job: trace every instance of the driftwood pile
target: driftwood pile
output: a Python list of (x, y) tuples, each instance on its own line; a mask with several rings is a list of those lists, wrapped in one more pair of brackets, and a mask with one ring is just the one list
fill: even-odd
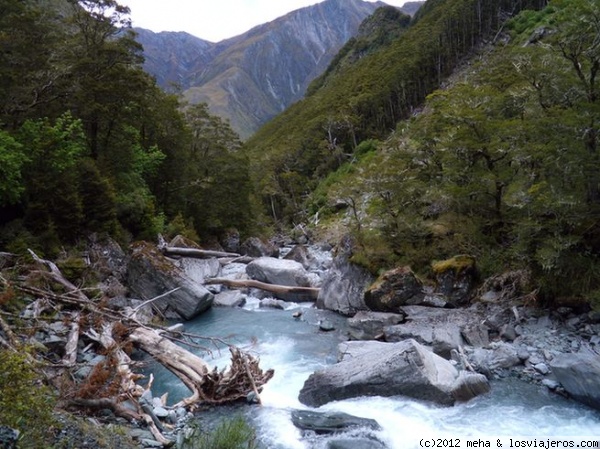
[[(140, 400), (146, 391), (150, 389), (152, 380), (145, 387), (139, 383), (143, 377), (136, 372), (137, 365), (129, 356), (133, 347), (141, 349), (176, 375), (191, 392), (190, 396), (171, 407), (184, 407), (192, 410), (203, 404), (221, 404), (240, 400), (252, 395), (259, 403), (261, 387), (274, 375), (272, 370), (263, 371), (256, 356), (229, 345), (231, 364), (225, 371), (212, 368), (201, 358), (183, 347), (202, 348), (199, 341), (206, 338), (143, 323), (137, 318), (138, 309), (117, 312), (106, 307), (97, 299), (91, 299), (84, 290), (71, 283), (53, 262), (39, 258), (34, 252), (29, 251), (37, 267), (24, 276), (9, 281), (0, 274), (0, 291), (18, 291), (34, 299), (28, 308), (27, 319), (33, 329), (39, 321), (47, 320), (48, 311), (59, 317), (69, 330), (62, 358), (44, 362), (46, 378), (64, 391), (61, 400), (64, 406), (92, 409), (111, 409), (116, 415), (137, 423), (146, 423), (156, 440), (169, 446), (173, 442), (163, 436), (160, 425)], [(21, 351), (24, 338), (13, 331), (13, 323), (23, 319), (23, 315), (16, 316), (3, 311), (0, 315), (0, 347), (12, 351)], [(96, 365), (85, 380), (76, 383), (74, 373), (78, 368), (78, 350), (84, 345), (105, 356), (105, 361)]]

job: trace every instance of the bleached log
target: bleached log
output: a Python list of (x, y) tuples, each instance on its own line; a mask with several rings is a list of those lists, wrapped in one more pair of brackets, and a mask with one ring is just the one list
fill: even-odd
[(76, 362), (77, 358), (77, 348), (79, 340), (80, 322), (80, 312), (75, 312), (71, 314), (71, 325), (69, 334), (67, 342), (65, 346), (65, 354), (63, 358), (63, 363), (67, 366), (74, 366)]
[(100, 344), (103, 348), (112, 352), (116, 358), (117, 362), (116, 372), (120, 379), (120, 390), (129, 396), (134, 397), (140, 397), (143, 393), (143, 388), (135, 383), (140, 376), (134, 374), (130, 369), (131, 359), (119, 346), (114, 339), (112, 333), (115, 322), (103, 323), (101, 333), (96, 332), (94, 329), (90, 329), (84, 334)]
[(208, 258), (221, 258), (240, 257), (241, 255), (236, 253), (232, 253), (199, 249), (193, 248), (171, 247), (167, 246), (160, 248), (164, 255), (169, 256), (174, 256), (205, 259)]
[(138, 345), (146, 352), (177, 376), (193, 394), (177, 405), (187, 406), (199, 402), (201, 398), (200, 387), (204, 381), (204, 377), (209, 371), (209, 367), (207, 363), (199, 357), (182, 348), (152, 329), (138, 327), (130, 334), (129, 339)]
[(204, 284), (221, 284), (233, 288), (255, 288), (279, 295), (294, 294), (303, 295), (312, 300), (316, 300), (319, 294), (320, 288), (310, 287), (286, 286), (284, 285), (270, 284), (254, 280), (236, 280), (221, 278), (206, 279)]
[(219, 262), (221, 266), (225, 266), (233, 263), (248, 264), (254, 260), (255, 260), (255, 258), (250, 256), (241, 256), (237, 257), (231, 257), (219, 258)]
[(30, 249), (27, 250), (35, 261), (48, 267), (50, 271), (49, 273), (53, 280), (64, 286), (69, 292), (75, 294), (78, 299), (86, 301), (89, 301), (89, 298), (74, 285), (63, 276), (60, 270), (55, 263), (44, 259), (39, 258), (35, 252)]
[(274, 374), (273, 370), (262, 371), (258, 365), (259, 360), (233, 347), (229, 348), (232, 356), (231, 361), (231, 367), (227, 370), (220, 371), (215, 368), (211, 369), (205, 361), (174, 343), (154, 330), (146, 328), (138, 327), (130, 334), (129, 339), (177, 376), (188, 388), (192, 394), (174, 406), (192, 407), (200, 403), (218, 404), (236, 401), (244, 398), (252, 391), (258, 396), (261, 388)]

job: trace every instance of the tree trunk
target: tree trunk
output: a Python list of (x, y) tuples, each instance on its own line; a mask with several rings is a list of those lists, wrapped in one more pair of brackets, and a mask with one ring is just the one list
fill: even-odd
[(215, 368), (211, 371), (207, 363), (199, 357), (182, 348), (152, 329), (138, 327), (130, 334), (129, 339), (176, 375), (191, 391), (192, 395), (174, 406), (190, 407), (201, 403), (220, 404), (246, 398), (251, 391), (257, 393), (260, 389), (274, 374), (273, 370), (262, 371), (258, 365), (258, 360), (234, 347), (229, 348), (232, 355), (230, 368), (226, 371), (219, 371)]
[(306, 287), (288, 286), (264, 283), (256, 280), (235, 280), (220, 278), (216, 278), (212, 279), (207, 279), (204, 283), (209, 285), (214, 284), (221, 284), (233, 288), (255, 288), (276, 294), (283, 295), (293, 294), (302, 296), (310, 300), (316, 301), (320, 290), (320, 288)]
[(165, 247), (160, 248), (164, 255), (169, 256), (175, 256), (195, 258), (205, 259), (208, 258), (231, 258), (240, 257), (241, 255), (236, 253), (232, 253), (206, 250), (191, 248), (169, 247)]

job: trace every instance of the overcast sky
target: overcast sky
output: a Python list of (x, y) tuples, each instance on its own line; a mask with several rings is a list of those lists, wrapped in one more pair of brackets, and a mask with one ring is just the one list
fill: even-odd
[[(165, 31), (184, 31), (202, 39), (215, 42), (241, 34), (257, 25), (271, 21), (291, 11), (321, 2), (317, 0), (168, 0), (118, 0), (118, 3), (130, 7), (133, 26), (149, 29), (156, 32)], [(401, 7), (407, 0), (388, 0), (384, 3)]]

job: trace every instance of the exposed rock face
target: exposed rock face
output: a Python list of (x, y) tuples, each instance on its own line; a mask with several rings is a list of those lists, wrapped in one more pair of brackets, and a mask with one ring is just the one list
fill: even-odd
[(152, 245), (144, 243), (137, 243), (132, 249), (132, 256), (128, 266), (127, 281), (131, 294), (145, 300), (151, 299), (174, 289), (179, 289), (161, 299), (156, 300), (153, 304), (167, 317), (189, 320), (210, 308), (213, 301), (213, 294), (201, 285), (195, 282), (186, 275), (184, 271), (171, 260), (166, 257)]
[(424, 297), (423, 286), (409, 267), (398, 267), (383, 274), (365, 293), (365, 303), (371, 310), (383, 312), (398, 312), (400, 306), (420, 303)]
[(306, 287), (310, 287), (311, 283), (308, 274), (301, 263), (291, 260), (279, 259), (271, 257), (261, 257), (248, 264), (246, 268), (246, 272), (251, 279), (271, 284), (290, 286)]
[(175, 84), (185, 88), (189, 87), (189, 76), (191, 72), (210, 63), (221, 50), (215, 44), (184, 32), (165, 32), (155, 33), (147, 29), (136, 28), (135, 31), (137, 35), (136, 40), (144, 46), (144, 69), (155, 77), (158, 85), (169, 90)]
[[(331, 401), (360, 396), (387, 396), (402, 395), (416, 399), (430, 401), (443, 405), (452, 405), (457, 399), (464, 400), (468, 398), (469, 392), (474, 393), (488, 391), (487, 380), (481, 375), (471, 378), (467, 375), (461, 376), (451, 363), (436, 355), (414, 340), (406, 340), (399, 343), (388, 343), (368, 342), (369, 351), (365, 349), (354, 351), (350, 350), (339, 363), (327, 367), (314, 373), (308, 378), (299, 394), (300, 402), (310, 406), (319, 406)], [(346, 347), (363, 345), (363, 342), (348, 342)]]
[(293, 103), (303, 97), (310, 82), (324, 71), (343, 45), (356, 34), (362, 21), (384, 4), (355, 0), (329, 0), (294, 11), (269, 23), (258, 26), (239, 36), (216, 43), (211, 43), (185, 33), (155, 33), (137, 28), (138, 40), (144, 47), (145, 70), (156, 77), (160, 86), (169, 89), (174, 82), (183, 88), (186, 99), (193, 103), (207, 102), (212, 112), (230, 121), (233, 128), (243, 138), (247, 138), (261, 125)]
[(550, 366), (557, 379), (571, 396), (576, 400), (596, 409), (600, 409), (600, 356), (592, 354), (582, 353), (567, 353), (558, 355), (550, 362)]
[(364, 294), (369, 285), (373, 282), (374, 278), (368, 271), (361, 267), (348, 261), (352, 251), (352, 244), (351, 239), (345, 238), (338, 249), (339, 253), (336, 257), (324, 280), (316, 303), (317, 307), (334, 311), (344, 315), (352, 315), (361, 310), (368, 310), (364, 300)]
[(384, 335), (384, 327), (394, 325), (401, 323), (405, 320), (405, 313), (395, 313), (373, 312), (361, 311), (348, 320), (348, 327), (350, 339), (355, 340), (372, 340), (380, 338)]

